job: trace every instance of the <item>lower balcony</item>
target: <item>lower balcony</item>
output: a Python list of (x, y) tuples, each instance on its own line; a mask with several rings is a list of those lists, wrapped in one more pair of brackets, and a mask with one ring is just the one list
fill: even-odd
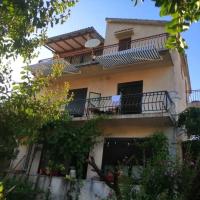
[(117, 95), (104, 97), (85, 99), (78, 99), (71, 102), (66, 108), (71, 116), (72, 116), (74, 120), (82, 120), (95, 117), (96, 116), (104, 115), (109, 116), (112, 118), (139, 118), (149, 116), (147, 117), (164, 116), (169, 116), (172, 120), (175, 113), (175, 105), (167, 91), (158, 91), (154, 92), (150, 92), (126, 95)]

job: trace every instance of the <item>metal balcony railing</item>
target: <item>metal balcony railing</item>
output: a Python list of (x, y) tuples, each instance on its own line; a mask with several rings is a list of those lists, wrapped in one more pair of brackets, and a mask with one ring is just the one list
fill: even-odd
[(200, 102), (200, 89), (196, 90), (191, 90), (187, 92), (187, 99), (188, 103), (197, 102), (197, 101)]
[[(88, 49), (87, 52), (84, 53), (84, 52), (78, 55), (73, 55), (66, 57), (65, 56), (65, 61), (66, 61), (72, 65), (78, 66), (79, 65), (85, 64), (91, 62), (93, 58), (92, 59), (92, 54), (90, 49), (88, 53)], [(99, 48), (93, 51), (93, 54), (96, 56), (102, 55), (103, 51), (103, 47), (99, 47)]]
[(138, 39), (121, 43), (120, 42), (116, 44), (112, 45), (104, 46), (103, 55), (101, 56), (97, 56), (96, 59), (105, 69), (109, 69), (115, 67), (121, 67), (125, 65), (144, 63), (146, 63), (163, 60), (160, 54), (161, 49), (162, 50), (166, 50), (165, 44), (168, 36), (168, 34), (164, 33), (163, 34), (155, 35), (148, 37)]
[(71, 116), (78, 117), (98, 115), (103, 115), (101, 114), (110, 115), (121, 115), (131, 114), (154, 113), (168, 113), (173, 115), (175, 111), (174, 112), (175, 107), (173, 102), (170, 97), (167, 91), (159, 91), (155, 92), (151, 92), (135, 94), (127, 95), (117, 95), (105, 97), (86, 99), (81, 99), (72, 101), (66, 108), (69, 112)]
[[(165, 46), (166, 42), (167, 38), (168, 38), (168, 34), (166, 33), (162, 33), (164, 34), (160, 34), (147, 37), (143, 38), (136, 39), (131, 41), (125, 46), (128, 48), (123, 48), (124, 50), (126, 49), (143, 48), (149, 47), (153, 47), (158, 50), (163, 50), (167, 48)], [(119, 43), (112, 45), (104, 46), (103, 55), (112, 54), (118, 52), (120, 49)]]
[(191, 107), (200, 107), (200, 89), (196, 90), (193, 90), (187, 91), (186, 95), (187, 101), (188, 106)]

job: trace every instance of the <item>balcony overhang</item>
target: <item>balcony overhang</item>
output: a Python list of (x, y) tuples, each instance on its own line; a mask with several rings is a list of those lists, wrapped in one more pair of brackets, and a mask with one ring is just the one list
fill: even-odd
[(104, 42), (104, 38), (92, 27), (88, 27), (88, 28), (83, 29), (65, 34), (49, 38), (48, 39), (45, 46), (47, 48), (55, 53), (61, 54), (65, 53), (70, 53), (82, 50), (87, 50), (85, 47), (85, 43), (87, 40), (95, 38), (100, 40), (101, 44), (101, 46)]
[[(114, 122), (118, 121), (126, 123), (128, 120), (131, 124), (132, 123), (136, 122), (136, 124), (141, 121), (146, 121), (149, 122), (150, 120), (152, 124), (154, 121), (156, 125), (159, 122), (157, 121), (161, 122), (174, 125), (176, 123), (170, 114), (171, 113), (156, 112), (158, 113), (148, 113), (134, 114), (118, 115), (114, 115), (110, 116), (102, 115), (105, 121), (107, 121), (107, 123)], [(77, 122), (86, 121), (90, 119), (95, 119), (98, 117), (96, 116), (81, 116), (83, 117), (78, 117), (72, 118), (72, 121)]]
[(80, 69), (78, 68), (74, 65), (72, 65), (63, 59), (58, 59), (48, 58), (50, 59), (41, 60), (43, 61), (33, 65), (30, 65), (30, 68), (33, 74), (36, 74), (38, 71), (43, 73), (45, 75), (51, 74), (50, 73), (53, 65), (65, 65), (63, 66), (64, 68), (63, 72), (66, 73), (70, 73), (75, 74), (80, 73)]
[(169, 34), (163, 33), (161, 34), (155, 35), (130, 41), (131, 42), (126, 45), (130, 48), (125, 50), (119, 51), (120, 48), (119, 43), (112, 45), (104, 46), (103, 55), (97, 56), (96, 59), (103, 67), (108, 69), (125, 65), (133, 64), (137, 64), (157, 61), (162, 60), (162, 56), (161, 52), (168, 49), (165, 46), (168, 35)]
[(108, 69), (111, 68), (123, 65), (134, 64), (142, 63), (147, 62), (152, 62), (161, 60), (162, 58), (159, 53), (159, 52), (155, 47), (151, 46), (150, 47), (146, 47), (130, 49), (113, 53), (106, 55), (96, 57), (96, 59), (103, 67)]

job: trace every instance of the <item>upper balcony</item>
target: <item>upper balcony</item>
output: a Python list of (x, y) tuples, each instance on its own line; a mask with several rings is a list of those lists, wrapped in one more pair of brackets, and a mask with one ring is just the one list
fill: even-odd
[(70, 104), (66, 106), (66, 108), (75, 121), (78, 120), (87, 120), (88, 118), (92, 118), (99, 115), (108, 116), (114, 119), (142, 118), (147, 117), (145, 118), (152, 117), (169, 117), (173, 122), (175, 111), (175, 105), (167, 91), (158, 91), (154, 92), (150, 92), (134, 94), (126, 95), (118, 95), (103, 97), (99, 96), (100, 97), (95, 98), (83, 99), (79, 99), (73, 100)]
[[(47, 43), (46, 47), (53, 49), (55, 53), (59, 55), (61, 59), (59, 61), (65, 65), (65, 73), (81, 73), (81, 68), (86, 65), (95, 64), (99, 63), (105, 69), (109, 69), (114, 67), (118, 67), (126, 65), (153, 62), (162, 60), (161, 52), (166, 49), (165, 45), (168, 35), (165, 33), (151, 36), (134, 40), (128, 41), (124, 43), (118, 43), (113, 45), (103, 46), (103, 40), (96, 32), (91, 35), (87, 38), (94, 38), (96, 37), (101, 38), (101, 43), (99, 47), (93, 49), (93, 56), (91, 49), (84, 48), (83, 43), (87, 41), (84, 31), (81, 35), (73, 35), (73, 37), (68, 35), (67, 37), (65, 36), (53, 38), (54, 39), (50, 38), (48, 43)], [(30, 66), (34, 70), (39, 67), (44, 69), (49, 70), (52, 64), (58, 61), (51, 59), (44, 59), (37, 64)]]
[(163, 34), (153, 35), (149, 37), (142, 38), (134, 40), (127, 41), (123, 41), (113, 45), (105, 46), (103, 48), (103, 55), (101, 56), (97, 56), (96, 59), (104, 68), (111, 68), (117, 66), (121, 66), (125, 65), (141, 63), (150, 62), (163, 59), (161, 58), (160, 52), (167, 49), (165, 46), (166, 41), (168, 36), (168, 34), (164, 33)]

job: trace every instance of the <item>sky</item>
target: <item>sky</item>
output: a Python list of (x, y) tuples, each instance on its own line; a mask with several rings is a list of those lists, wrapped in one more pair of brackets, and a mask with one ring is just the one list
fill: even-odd
[[(93, 26), (104, 38), (105, 34), (106, 24), (105, 19), (106, 17), (121, 18), (147, 19), (165, 20), (169, 20), (171, 18), (167, 17), (161, 18), (159, 15), (159, 9), (155, 7), (153, 1), (147, 0), (143, 3), (136, 6), (134, 4), (131, 0), (80, 0), (71, 10), (71, 15), (69, 19), (62, 25), (58, 25), (53, 28), (49, 28), (48, 33), (48, 37), (56, 36), (57, 35), (66, 33), (88, 27)], [(192, 87), (192, 89), (200, 89), (200, 66), (198, 66), (200, 54), (200, 22), (199, 22), (192, 25), (190, 29), (185, 33), (183, 35), (186, 40), (189, 47), (186, 52), (188, 58), (188, 62)], [(39, 51), (39, 57), (31, 62), (36, 63), (41, 59), (48, 58), (52, 56), (51, 52), (45, 48), (41, 48)], [(19, 67), (18, 70), (15, 70), (15, 78), (18, 79), (19, 77)], [(19, 58), (18, 65), (21, 61)]]

